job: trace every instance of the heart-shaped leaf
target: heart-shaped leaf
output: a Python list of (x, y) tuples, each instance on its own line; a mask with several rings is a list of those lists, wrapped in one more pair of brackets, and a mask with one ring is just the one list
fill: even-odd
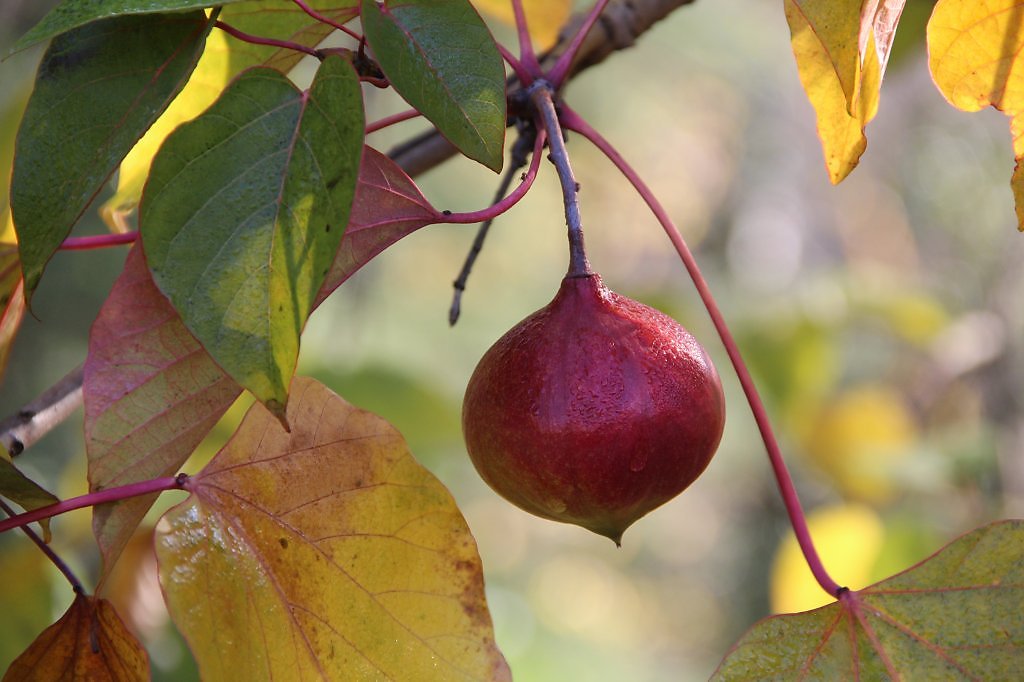
[(200, 57), (210, 25), (202, 11), (181, 14), (120, 17), (90, 24), (55, 38), (43, 58), (36, 79), (35, 87), (19, 129), (11, 188), (11, 208), (18, 236), (27, 300), (31, 299), (47, 262), (123, 158), (179, 92)]
[[(184, 89), (122, 162), (118, 175), (117, 191), (102, 207), (101, 212), (108, 225), (119, 230), (132, 229), (126, 220), (137, 205), (153, 158), (166, 137), (179, 125), (196, 117), (213, 103), (234, 76), (246, 68), (262, 64), (287, 73), (304, 55), (298, 51), (240, 41), (221, 31), (212, 31), (202, 56)], [(244, 32), (254, 35), (274, 37), (311, 47), (319, 43), (334, 29), (328, 25), (314, 20), (290, 0), (232, 3), (221, 10), (218, 19)], [(339, 24), (356, 17), (358, 0), (319, 0), (307, 3)]]
[(62, 617), (38, 636), (28, 649), (11, 664), (3, 678), (3, 682), (46, 682), (54, 680), (86, 680), (98, 682), (143, 682), (149, 679), (149, 665), (147, 653), (125, 626), (109, 602), (79, 594)]
[[(153, 283), (140, 247), (135, 246), (129, 254), (122, 273), (93, 325), (84, 373), (83, 390), (90, 487), (92, 491), (175, 473), (242, 389), (230, 379), (188, 331), (174, 309)], [(383, 154), (366, 146), (349, 224), (329, 275), (318, 297), (318, 303), (369, 260), (395, 241), (439, 217), (408, 176)], [(142, 496), (94, 507), (93, 529), (103, 557), (102, 583), (156, 496)]]
[(977, 111), (990, 105), (1009, 116), (1016, 165), (1011, 181), (1016, 207), (1019, 229), (1024, 230), (1024, 88), (1021, 84), (1020, 74), (1024, 66), (1024, 4), (1019, 0), (989, 0), (983, 3), (972, 0), (938, 0), (927, 26), (927, 40), (932, 78), (943, 95), (954, 106), (965, 111)]
[(721, 680), (805, 679), (917, 680), (1015, 680), (1024, 666), (1024, 521), (1005, 521), (982, 527), (956, 540), (917, 566), (865, 589), (847, 593), (836, 603), (808, 612), (771, 617), (754, 626), (731, 650), (712, 679)]
[(379, 417), (353, 407), (312, 379), (295, 378), (288, 410), (289, 434), (262, 405), (254, 405), (227, 446), (187, 486), (191, 497), (167, 513), (156, 528), (160, 578), (173, 619), (188, 641), (205, 679), (279, 679), (508, 680), (508, 668), (495, 645), (484, 594), (481, 567), (473, 539), (449, 492), (412, 458), (399, 434)]
[(297, 359), (300, 333), (333, 260), (346, 225), (357, 181), (364, 123), (358, 79), (350, 63), (335, 55), (322, 62), (310, 90), (302, 93), (280, 72), (266, 68), (252, 68), (236, 79), (207, 112), (170, 134), (153, 163), (140, 208), (140, 231), (153, 278), (178, 311), (186, 325), (226, 373), (281, 417)]
[[(171, 305), (153, 283), (139, 243), (130, 251), (123, 270), (92, 327), (83, 381), (84, 419), (90, 490), (94, 492), (114, 486), (175, 474), (204, 437), (239, 394), (242, 389), (224, 373), (188, 331)], [(93, 513), (93, 530), (103, 556), (103, 580), (157, 496), (153, 494), (95, 506)]]
[(367, 41), (387, 78), (402, 97), (429, 119), (448, 140), (465, 155), (496, 171), (502, 168), (506, 111), (504, 69), (501, 56), (488, 29), (468, 0), (392, 0), (382, 3), (371, 0), (363, 0), (361, 17)]

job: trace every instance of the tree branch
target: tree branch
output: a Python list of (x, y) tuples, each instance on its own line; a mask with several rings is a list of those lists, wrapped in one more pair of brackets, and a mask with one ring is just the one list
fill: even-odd
[[(600, 63), (616, 52), (633, 46), (639, 37), (672, 12), (682, 6), (690, 4), (695, 0), (611, 0), (593, 28), (589, 32), (568, 72), (569, 79), (584, 70)], [(434, 129), (392, 148), (387, 154), (413, 178), (439, 165), (457, 153), (454, 147)], [(541, 65), (546, 70), (554, 66), (586, 19), (587, 11), (576, 13), (561, 30), (556, 45), (541, 58)], [(514, 98), (520, 90), (518, 78), (510, 79), (509, 98)]]

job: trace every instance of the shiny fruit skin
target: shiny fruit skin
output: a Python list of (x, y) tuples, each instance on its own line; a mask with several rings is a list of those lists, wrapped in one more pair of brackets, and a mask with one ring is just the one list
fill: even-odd
[(463, 406), (463, 430), (468, 452), (480, 475), (495, 491), (520, 508), (545, 518), (579, 525), (619, 542), (623, 531), (637, 519), (679, 494), (705, 470), (717, 447), (724, 427), (724, 399), (719, 377), (704, 349), (679, 323), (659, 311), (608, 290), (597, 275), (566, 277), (553, 301), (509, 330), (484, 354), (468, 384)]

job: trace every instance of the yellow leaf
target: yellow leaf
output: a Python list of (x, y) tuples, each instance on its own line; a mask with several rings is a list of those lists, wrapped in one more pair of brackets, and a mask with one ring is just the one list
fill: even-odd
[(146, 652), (126, 628), (111, 605), (104, 600), (77, 594), (74, 601), (62, 618), (44, 631), (12, 664), (3, 678), (4, 682), (50, 682), (54, 680), (88, 680), (92, 682), (140, 682), (149, 679), (149, 664)]
[[(885, 534), (883, 523), (877, 514), (869, 507), (857, 504), (848, 504), (816, 510), (807, 516), (808, 526), (821, 560), (841, 584), (852, 589), (860, 589), (871, 582), (873, 569), (883, 545)], [(810, 610), (835, 601), (817, 584), (808, 567), (791, 530), (778, 547), (771, 569), (770, 588), (771, 606), (774, 613), (792, 613)]]
[[(524, 0), (523, 5), (531, 38), (537, 51), (543, 51), (553, 46), (557, 40), (559, 32), (569, 17), (572, 4), (571, 0)], [(473, 4), (481, 11), (511, 26), (515, 23), (511, 0), (473, 0)]]
[(100, 213), (109, 228), (120, 233), (131, 229), (125, 220), (138, 203), (152, 160), (163, 141), (178, 125), (195, 117), (212, 104), (226, 85), (230, 77), (229, 63), (231, 58), (226, 35), (223, 31), (212, 31), (208, 37), (206, 47), (198, 64), (182, 91), (126, 157), (121, 164), (116, 193), (100, 207)]
[(991, 105), (1009, 116), (1014, 153), (1017, 163), (1011, 182), (1016, 204), (1019, 229), (1024, 230), (1024, 0), (938, 0), (927, 26), (927, 40), (932, 78), (943, 95), (954, 106), (965, 111), (976, 111)]
[[(879, 56), (887, 56), (891, 39), (882, 27), (882, 20), (894, 30), (893, 5), (901, 4), (890, 2), (878, 9), (878, 0), (869, 0), (864, 4), (859, 0), (786, 0), (785, 10), (791, 33), (791, 42), (801, 82), (816, 113), (818, 134), (822, 142), (826, 165), (831, 182), (838, 183), (852, 171), (866, 147), (864, 128), (877, 112), (882, 69)], [(875, 35), (890, 41), (888, 45), (880, 45)]]
[(11, 212), (9, 206), (6, 206), (0, 214), (0, 243), (7, 244), (17, 244), (17, 237), (14, 229), (14, 225)]
[(157, 551), (161, 581), (172, 617), (192, 648), (204, 680), (297, 679), (338, 680), (508, 680), (509, 670), (495, 644), (483, 589), (482, 569), (473, 538), (447, 489), (413, 459), (400, 435), (378, 416), (355, 408), (314, 380), (295, 378), (287, 410), (290, 433), (260, 403), (251, 408), (233, 438), (189, 485), (190, 498), (170, 511), (157, 525)]

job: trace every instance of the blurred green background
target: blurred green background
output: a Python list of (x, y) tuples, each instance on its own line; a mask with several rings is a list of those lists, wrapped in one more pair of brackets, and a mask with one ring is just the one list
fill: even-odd
[[(991, 110), (969, 116), (948, 107), (930, 82), (922, 37), (931, 2), (909, 0), (863, 160), (848, 180), (833, 188), (827, 181), (811, 110), (797, 80), (781, 1), (700, 0), (661, 23), (632, 48), (580, 76), (567, 90), (569, 101), (622, 151), (659, 195), (693, 247), (763, 391), (827, 565), (839, 582), (858, 588), (914, 564), (962, 532), (991, 520), (1024, 514), (1024, 430), (1021, 283), (1024, 242), (1017, 232), (1009, 183), (1013, 162), (1006, 118)], [(706, 679), (731, 644), (759, 617), (822, 603), (798, 562), (759, 437), (724, 353), (668, 240), (625, 181), (585, 142), (573, 136), (569, 145), (579, 182), (591, 261), (611, 288), (670, 312), (704, 342), (724, 377), (729, 415), (723, 443), (708, 472), (682, 495), (635, 524), (620, 549), (587, 531), (534, 518), (504, 503), (480, 481), (465, 454), (460, 435), (460, 397), (477, 359), (506, 329), (551, 299), (566, 266), (564, 226), (556, 177), (546, 163), (531, 195), (497, 223), (470, 279), (457, 327), (446, 324), (452, 283), (473, 237), (473, 227), (432, 226), (398, 243), (352, 278), (313, 317), (304, 336), (300, 370), (397, 425), (418, 458), (451, 489), (479, 543), (498, 641), (519, 681), (556, 682), (566, 680), (651, 682)], [(16, 342), (0, 392), (0, 416), (12, 413), (83, 360), (91, 321), (119, 271), (125, 251), (57, 254)], [(72, 600), (69, 589), (23, 536), (0, 535), (0, 667), (5, 667)], [(156, 679), (194, 680), (196, 671), (163, 611), (147, 537), (139, 537), (111, 588), (124, 616), (148, 645)], [(62, 497), (86, 492), (80, 413), (17, 460), (24, 470)], [(498, 179), (474, 163), (456, 159), (416, 180), (437, 208), (468, 211), (488, 204)], [(41, 52), (37, 48), (0, 62), (0, 161), (7, 165), (18, 116)], [(99, 565), (85, 511), (54, 520), (54, 545), (90, 583)], [(9, 45), (55, 3), (6, 0), (0, 8), (0, 46)], [(413, 121), (369, 139), (381, 151), (423, 128)], [(404, 107), (372, 88), (368, 93), (368, 120)], [(105, 229), (91, 210), (75, 234), (97, 233)], [(202, 450), (207, 458), (231, 430), (225, 425)]]

